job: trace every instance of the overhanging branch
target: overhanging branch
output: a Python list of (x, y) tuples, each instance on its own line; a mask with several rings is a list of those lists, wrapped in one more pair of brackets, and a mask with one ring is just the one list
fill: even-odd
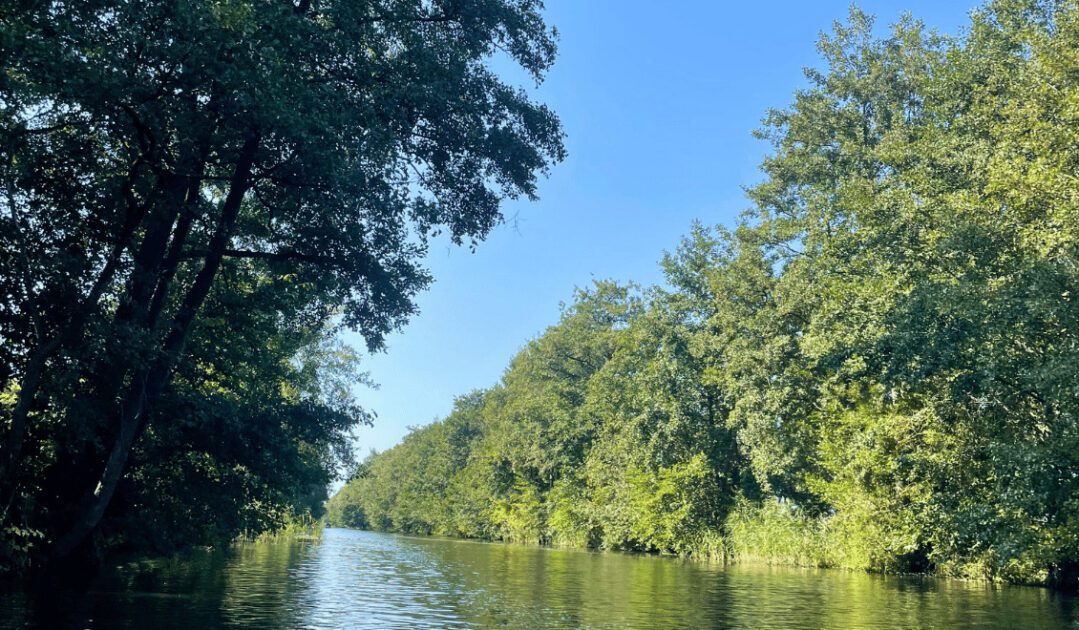
[[(270, 252), (249, 250), (225, 249), (223, 253), (223, 257), (235, 258), (269, 260), (278, 262), (297, 261), (319, 264), (339, 266), (343, 264), (340, 259), (329, 256), (307, 254), (293, 250), (286, 250), (274, 252)], [(209, 252), (202, 250), (192, 250), (184, 253), (183, 258), (188, 259), (205, 257)]]

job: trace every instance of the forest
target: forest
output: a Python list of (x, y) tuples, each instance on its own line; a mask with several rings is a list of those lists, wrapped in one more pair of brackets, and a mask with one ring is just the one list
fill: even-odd
[(496, 385), (458, 397), (449, 416), (412, 431), (398, 446), (365, 458), (328, 505), (328, 524), (418, 534), (889, 572), (916, 572), (1078, 588), (1079, 569), (1079, 5), (1071, 1), (997, 0), (972, 13), (968, 28), (957, 37), (934, 34), (910, 17), (881, 33), (858, 9), (818, 41), (822, 62), (786, 107), (769, 111), (757, 136), (771, 144), (741, 221), (733, 227), (694, 225), (679, 246), (661, 257), (665, 283), (648, 287), (602, 280), (578, 291), (557, 322), (521, 348)]

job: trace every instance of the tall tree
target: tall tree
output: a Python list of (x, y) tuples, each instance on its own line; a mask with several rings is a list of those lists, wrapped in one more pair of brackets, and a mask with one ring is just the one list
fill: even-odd
[[(336, 316), (363, 335), (372, 350), (414, 311), (413, 296), (430, 281), (421, 264), (427, 239), (444, 228), (455, 243), (478, 242), (499, 221), (502, 198), (535, 195), (536, 176), (563, 155), (559, 123), (551, 112), (500, 80), (487, 66), (493, 55), (508, 55), (539, 82), (555, 56), (555, 41), (534, 0), (377, 0), (354, 2), (305, 0), (291, 2), (19, 2), (0, 13), (2, 73), (0, 80), (0, 285), (5, 293), (0, 318), (3, 389), (14, 400), (3, 408), (5, 430), (0, 497), (5, 520), (48, 516), (44, 524), (54, 557), (68, 556), (99, 523), (128, 465), (133, 446), (151, 423), (177, 369), (192, 358), (188, 343), (229, 260), (256, 263), (281, 292), (303, 295), (298, 312), (319, 323)], [(34, 495), (28, 455), (38, 453), (52, 432), (82, 432), (78, 455), (86, 485), (73, 509), (48, 504), (47, 493)]]
[[(507, 463), (467, 478), (493, 501), (498, 513), (473, 512), (481, 526), (460, 529), (470, 535), (711, 554), (716, 550), (738, 557), (888, 571), (926, 571), (1079, 588), (1079, 302), (1079, 185), (1079, 4), (1071, 0), (994, 0), (973, 14), (969, 33), (951, 39), (906, 17), (881, 36), (869, 16), (856, 9), (818, 44), (824, 62), (788, 107), (770, 112), (759, 135), (773, 144), (760, 183), (748, 191), (752, 207), (734, 230), (696, 228), (678, 249), (663, 260), (670, 288), (653, 291), (654, 300), (606, 326), (575, 328), (572, 316), (550, 329), (511, 365), (502, 386), (484, 405), (485, 431), (470, 460)], [(592, 358), (602, 348), (594, 370), (577, 370), (555, 356)], [(390, 465), (368, 480), (368, 488), (392, 482), (396, 473)], [(499, 517), (513, 527), (484, 527)], [(586, 300), (571, 312), (588, 313)]]

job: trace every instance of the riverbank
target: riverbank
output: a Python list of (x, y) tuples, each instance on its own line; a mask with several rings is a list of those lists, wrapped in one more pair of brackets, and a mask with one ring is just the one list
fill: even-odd
[[(893, 549), (873, 549), (876, 542), (836, 517), (808, 517), (776, 501), (756, 506), (744, 504), (727, 518), (723, 531), (706, 531), (692, 540), (679, 541), (678, 549), (644, 549), (631, 546), (609, 549), (615, 551), (687, 558), (707, 562), (795, 568), (834, 569), (871, 574), (959, 580), (968, 582), (1040, 587), (1066, 593), (1076, 593), (1075, 588), (1068, 588), (1075, 576), (1054, 576), (1047, 570), (1034, 579), (992, 573), (991, 563), (973, 561), (937, 567), (930, 562), (925, 551), (916, 549), (906, 554), (896, 554)], [(451, 539), (525, 545), (544, 548), (598, 551), (602, 549), (565, 536), (557, 540), (508, 536), (499, 538), (465, 536), (446, 531), (396, 532), (381, 531), (422, 537), (433, 536)], [(337, 522), (334, 526), (363, 531), (380, 531)]]

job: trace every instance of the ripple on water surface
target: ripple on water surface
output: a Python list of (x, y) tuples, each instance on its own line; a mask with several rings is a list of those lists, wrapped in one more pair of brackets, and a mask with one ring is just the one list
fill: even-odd
[(226, 551), (192, 553), (172, 559), (136, 562), (106, 572), (87, 593), (6, 593), (0, 606), (0, 627), (140, 628), (454, 628), (500, 627), (511, 628), (880, 628), (884, 627), (1079, 628), (1079, 601), (1037, 588), (1005, 587), (929, 579), (874, 576), (850, 572), (743, 566), (723, 567), (667, 557), (573, 551), (329, 529), (320, 543), (274, 543), (245, 545)]

